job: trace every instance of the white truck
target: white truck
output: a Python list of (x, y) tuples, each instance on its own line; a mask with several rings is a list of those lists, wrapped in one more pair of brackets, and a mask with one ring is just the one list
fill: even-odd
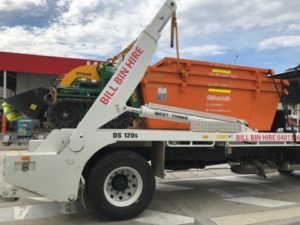
[[(215, 164), (230, 161), (235, 172), (253, 172), (263, 175), (270, 170), (290, 171), (297, 168), (300, 160), (299, 147), (300, 135), (291, 133), (259, 133), (249, 128), (244, 121), (235, 118), (152, 104), (146, 105), (139, 108), (131, 108), (126, 106), (126, 102), (133, 91), (141, 80), (155, 50), (162, 30), (176, 10), (176, 4), (174, 0), (167, 0), (153, 20), (141, 34), (118, 68), (114, 75), (76, 129), (65, 129), (53, 130), (45, 140), (30, 140), (28, 152), (12, 152), (5, 156), (4, 165), (4, 179), (5, 183), (1, 185), (0, 193), (2, 197), (9, 198), (43, 196), (59, 202), (72, 202), (82, 197), (84, 202), (92, 207), (96, 213), (112, 219), (127, 219), (137, 216), (148, 206), (155, 190), (155, 176), (164, 177), (165, 168), (183, 169), (203, 167), (207, 164)], [(103, 125), (127, 111), (137, 113), (141, 116), (192, 124), (190, 130), (98, 129)], [(173, 155), (165, 162), (165, 155)]]

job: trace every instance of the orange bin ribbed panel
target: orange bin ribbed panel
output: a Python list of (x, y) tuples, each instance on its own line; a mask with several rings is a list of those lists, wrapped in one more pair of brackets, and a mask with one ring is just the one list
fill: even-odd
[[(276, 111), (279, 102), (279, 98), (275, 90), (272, 80), (267, 78), (267, 75), (271, 74), (273, 70), (224, 64), (180, 59), (180, 63), (183, 73), (179, 72), (177, 59), (171, 58), (164, 58), (153, 66), (149, 67), (144, 78), (141, 83), (143, 104), (152, 103), (178, 107), (219, 114), (226, 115), (242, 119), (248, 122), (250, 127), (263, 131), (267, 131), (271, 129), (272, 124)], [(172, 122), (155, 119), (146, 119), (146, 128), (155, 129), (189, 129), (189, 125), (181, 123)]]

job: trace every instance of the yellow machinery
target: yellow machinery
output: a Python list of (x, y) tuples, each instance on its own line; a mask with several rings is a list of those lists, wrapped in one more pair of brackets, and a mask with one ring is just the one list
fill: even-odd
[(74, 85), (75, 80), (79, 78), (84, 78), (90, 80), (99, 80), (100, 78), (100, 76), (98, 72), (97, 71), (97, 65), (85, 65), (76, 68), (72, 70), (64, 76), (62, 80), (60, 81), (59, 85), (64, 87)]

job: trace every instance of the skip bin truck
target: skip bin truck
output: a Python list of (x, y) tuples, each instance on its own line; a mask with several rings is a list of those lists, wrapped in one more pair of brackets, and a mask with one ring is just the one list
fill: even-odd
[[(298, 168), (300, 160), (299, 147), (300, 137), (299, 133), (261, 133), (249, 127), (246, 121), (233, 117), (156, 104), (143, 105), (139, 108), (130, 107), (126, 105), (128, 99), (142, 78), (154, 52), (161, 32), (167, 22), (174, 14), (176, 10), (176, 4), (174, 0), (167, 0), (150, 24), (146, 27), (119, 66), (112, 77), (79, 124), (76, 129), (57, 129), (52, 131), (45, 140), (31, 140), (27, 152), (13, 152), (6, 155), (4, 162), (4, 182), (1, 186), (1, 196), (8, 198), (43, 196), (61, 202), (72, 202), (80, 198), (93, 209), (96, 213), (112, 219), (128, 219), (137, 216), (148, 206), (155, 190), (155, 176), (164, 177), (165, 165), (178, 167), (186, 165), (182, 161), (178, 160), (170, 164), (165, 163), (165, 154), (182, 152), (192, 159), (201, 158), (213, 164), (229, 161), (237, 173), (253, 172), (263, 176), (271, 169), (275, 170), (290, 171)], [(163, 130), (141, 129), (100, 129), (101, 126), (127, 112), (137, 113), (140, 117), (151, 118), (188, 124), (190, 130), (181, 130), (167, 129)], [(198, 167), (200, 162), (190, 160)]]

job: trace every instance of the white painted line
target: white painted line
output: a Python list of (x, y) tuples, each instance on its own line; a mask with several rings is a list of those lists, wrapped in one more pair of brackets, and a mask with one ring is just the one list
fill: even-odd
[(299, 218), (300, 207), (294, 207), (296, 208), (291, 208), (279, 209), (268, 211), (249, 213), (244, 214), (234, 215), (219, 217), (210, 218), (210, 220), (214, 222), (217, 225), (241, 225), (260, 224), (266, 222), (270, 222), (267, 224), (272, 224), (272, 221), (277, 221), (281, 220), (294, 218), (298, 217)]
[(41, 197), (31, 197), (28, 199), (30, 199), (43, 202), (55, 202), (52, 200), (47, 198)]
[(156, 189), (159, 191), (179, 191), (194, 190), (194, 188), (181, 186), (177, 185), (171, 185), (167, 184), (157, 183), (156, 185)]
[(250, 194), (253, 195), (261, 195), (265, 193), (263, 192), (262, 192), (253, 188), (254, 187), (246, 186), (237, 186), (239, 187), (235, 187), (241, 190), (245, 191)]
[(42, 218), (46, 218), (68, 214), (74, 214), (78, 213), (76, 206), (77, 205), (73, 203), (69, 203), (61, 204), (54, 202), (56, 203), (48, 203), (37, 205), (18, 206), (14, 207), (0, 208), (0, 223), (18, 220), (25, 220)]
[(252, 184), (269, 183), (271, 182), (266, 180), (261, 179), (247, 178), (239, 176), (225, 176), (223, 177), (218, 177), (208, 178), (210, 179), (221, 180), (233, 182), (247, 183)]
[(27, 216), (29, 211), (31, 210), (32, 206), (28, 205), (30, 206), (21, 207), (17, 206), (18, 207), (14, 207), (14, 220), (22, 220)]
[[(157, 183), (175, 182), (189, 181), (204, 180), (211, 180), (209, 179), (216, 180), (226, 180), (226, 178), (227, 178), (232, 181), (235, 180), (240, 179), (240, 180), (245, 177), (250, 177), (248, 176), (254, 177), (251, 175), (238, 175), (236, 176), (225, 176), (207, 177), (203, 177), (191, 178), (187, 178), (169, 179), (157, 179)], [(254, 182), (258, 183), (257, 179), (253, 178), (253, 179), (248, 178), (250, 179), (245, 178), (244, 181), (245, 179), (250, 180), (254, 180)], [(259, 183), (270, 183), (270, 181), (260, 180), (258, 181), (262, 181)], [(252, 182), (250, 181), (250, 183), (254, 183)]]
[(217, 169), (229, 169), (232, 167), (227, 163), (225, 164), (221, 164), (217, 165), (207, 166), (205, 168), (206, 170)]
[(141, 222), (146, 224), (161, 225), (171, 224), (174, 225), (194, 225), (195, 223), (195, 219), (191, 217), (184, 216), (173, 214), (158, 212), (157, 211), (145, 210), (138, 218), (132, 220), (134, 221)]
[(207, 177), (198, 177), (196, 178), (181, 178), (171, 179), (157, 180), (157, 183), (162, 183), (171, 182), (175, 182), (190, 181), (203, 180), (207, 180), (211, 178)]
[(207, 190), (218, 195), (224, 198), (231, 198), (234, 196), (232, 195), (231, 194), (220, 189), (215, 188), (213, 189), (209, 189)]
[[(62, 204), (56, 203), (48, 203), (37, 205), (18, 206), (14, 207), (0, 208), (0, 223), (8, 222), (12, 221), (21, 220), (25, 221), (26, 220), (55, 217), (63, 215), (69, 215), (83, 212), (76, 208), (76, 204), (72, 203), (60, 203)], [(176, 225), (194, 225), (195, 219), (191, 217), (183, 216), (174, 214), (158, 212), (156, 211), (146, 210), (138, 217), (132, 220), (133, 221), (141, 222), (146, 224), (161, 225), (169, 224)]]
[(262, 198), (250, 196), (248, 197), (230, 198), (229, 198), (225, 200), (242, 203), (259, 206), (274, 208), (276, 207), (289, 206), (297, 204), (298, 203), (282, 201), (269, 199)]

